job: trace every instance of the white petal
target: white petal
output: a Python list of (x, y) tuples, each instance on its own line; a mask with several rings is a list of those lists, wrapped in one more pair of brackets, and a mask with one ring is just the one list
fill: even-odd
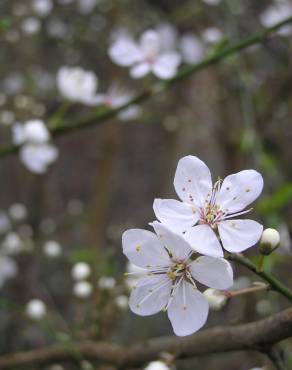
[(226, 289), (230, 288), (233, 284), (233, 271), (231, 266), (229, 262), (222, 258), (216, 258), (208, 256), (202, 256), (193, 261), (190, 265), (190, 271), (195, 280), (209, 287), (216, 289)]
[(158, 220), (170, 228), (173, 232), (181, 232), (185, 231), (191, 227), (197, 222), (199, 217), (197, 213), (194, 211), (192, 206), (188, 204), (176, 200), (168, 199), (154, 199), (153, 209)]
[(157, 32), (153, 30), (149, 30), (145, 32), (144, 32), (141, 37), (140, 42), (141, 49), (143, 52), (144, 57), (151, 59), (153, 58), (155, 59), (159, 52), (160, 45), (159, 36)]
[(139, 63), (130, 69), (130, 74), (132, 78), (141, 78), (148, 74), (150, 71), (150, 66), (149, 64), (145, 62), (140, 62), (142, 63)]
[(263, 226), (257, 222), (252, 220), (247, 220), (235, 219), (233, 220), (228, 220), (220, 222), (218, 226), (219, 233), (223, 246), (227, 251), (232, 252), (241, 252), (254, 245), (257, 243), (261, 236), (263, 231)]
[(172, 281), (165, 275), (151, 275), (146, 277), (139, 280), (136, 286), (132, 290), (129, 301), (129, 305), (131, 310), (138, 315), (145, 316), (154, 314), (162, 310), (166, 305), (170, 297), (172, 285)]
[(168, 255), (163, 246), (163, 245), (155, 234), (149, 231), (140, 229), (131, 229), (124, 232), (122, 236), (123, 252), (128, 258), (132, 263), (140, 267), (147, 268), (150, 266), (153, 267), (159, 267), (169, 266), (170, 260)]
[(198, 158), (194, 156), (186, 156), (179, 160), (174, 180), (174, 186), (177, 193), (180, 198), (187, 203), (192, 204), (198, 207), (203, 205), (206, 199), (208, 194), (212, 191), (212, 183), (211, 174), (208, 168), (203, 161)]
[(196, 289), (190, 284), (184, 281), (177, 290), (175, 295), (168, 309), (168, 316), (171, 322), (174, 331), (176, 335), (180, 336), (184, 336), (189, 335), (195, 332), (201, 328), (205, 323), (207, 319), (208, 315), (209, 307), (207, 299)]
[(53, 146), (48, 144), (36, 145), (28, 144), (23, 146), (20, 150), (20, 157), (22, 161), (29, 170), (36, 173), (40, 174), (46, 172), (48, 165), (55, 161), (58, 155), (58, 149)]
[(109, 51), (109, 55), (113, 62), (121, 66), (130, 66), (132, 65), (141, 59), (142, 55), (139, 47), (136, 42), (127, 37), (123, 37), (119, 39), (110, 47)]
[(260, 173), (254, 170), (245, 170), (239, 172), (235, 174), (230, 175), (225, 178), (222, 184), (221, 189), (217, 197), (217, 204), (219, 204), (223, 210), (228, 209), (228, 213), (234, 213), (240, 211), (244, 209), (258, 197), (262, 191), (263, 187), (263, 179)]
[(188, 230), (184, 235), (184, 237), (190, 245), (192, 249), (201, 254), (216, 257), (223, 257), (223, 251), (214, 231), (213, 231), (209, 225), (197, 225)]
[(175, 76), (177, 72), (177, 69), (181, 61), (181, 56), (177, 53), (173, 52), (171, 53), (166, 53), (160, 56), (153, 65), (152, 70), (153, 68), (153, 73), (159, 78), (163, 79), (167, 79), (171, 78)]
[(178, 234), (171, 231), (166, 226), (161, 223), (155, 221), (150, 225), (152, 225), (156, 233), (164, 245), (172, 255), (175, 260), (182, 261), (186, 259), (192, 251), (190, 246), (184, 239), (183, 235)]

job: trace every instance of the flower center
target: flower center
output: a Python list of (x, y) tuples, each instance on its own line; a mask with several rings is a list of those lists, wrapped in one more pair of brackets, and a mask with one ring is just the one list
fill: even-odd
[(216, 203), (216, 199), (221, 187), (222, 181), (223, 180), (219, 179), (218, 180), (214, 185), (211, 194), (208, 194), (206, 201), (205, 199), (205, 204), (204, 206), (199, 208), (199, 218), (200, 216), (199, 223), (202, 224), (207, 224), (211, 226), (212, 228), (216, 228), (219, 221), (221, 221), (225, 214), (221, 209), (221, 207), (217, 204)]
[(178, 262), (174, 262), (169, 268), (167, 272), (167, 276), (172, 280), (176, 280), (179, 277), (186, 274), (187, 270), (187, 266), (186, 263)]

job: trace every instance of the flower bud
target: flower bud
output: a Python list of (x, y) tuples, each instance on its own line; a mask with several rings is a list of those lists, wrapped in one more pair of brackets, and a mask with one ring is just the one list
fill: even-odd
[(215, 289), (210, 288), (206, 290), (203, 292), (204, 295), (208, 301), (210, 308), (211, 309), (217, 311), (218, 311), (224, 307), (226, 303), (228, 298), (225, 294), (223, 294), (225, 293)]
[(263, 231), (262, 236), (260, 242), (259, 249), (260, 253), (264, 255), (268, 255), (274, 251), (278, 246), (280, 242), (280, 235), (278, 231), (272, 228), (268, 228)]

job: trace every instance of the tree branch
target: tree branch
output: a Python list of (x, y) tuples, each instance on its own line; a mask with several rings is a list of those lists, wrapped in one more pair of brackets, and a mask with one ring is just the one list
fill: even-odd
[[(115, 116), (123, 110), (134, 104), (140, 104), (152, 97), (172, 87), (175, 83), (188, 77), (195, 73), (221, 61), (228, 57), (249, 47), (266, 41), (271, 35), (282, 27), (289, 23), (292, 23), (292, 17), (289, 17), (269, 28), (264, 29), (263, 31), (252, 35), (239, 42), (232, 45), (228, 45), (214, 54), (212, 54), (199, 63), (181, 68), (177, 75), (171, 79), (157, 83), (153, 87), (146, 90), (136, 96), (127, 103), (115, 109), (101, 108), (97, 109), (94, 113), (81, 120), (66, 122), (60, 122), (51, 129), (52, 136), (57, 136), (82, 129), (102, 123)], [(20, 146), (11, 145), (1, 148), (0, 149), (0, 158), (17, 152)]]
[(194, 335), (186, 337), (164, 337), (152, 339), (128, 346), (116, 345), (111, 343), (90, 341), (77, 343), (70, 345), (57, 345), (47, 348), (4, 355), (0, 357), (0, 369), (7, 369), (18, 366), (39, 365), (60, 361), (73, 360), (81, 356), (89, 360), (99, 361), (115, 365), (120, 369), (130, 367), (137, 367), (156, 359), (164, 352), (169, 353), (174, 355), (176, 359), (190, 358), (196, 356), (200, 356), (212, 353), (227, 352), (242, 350), (252, 350), (270, 354), (270, 350), (277, 343), (292, 336), (292, 307), (273, 315), (268, 318), (254, 322), (237, 326), (217, 327), (205, 330)]

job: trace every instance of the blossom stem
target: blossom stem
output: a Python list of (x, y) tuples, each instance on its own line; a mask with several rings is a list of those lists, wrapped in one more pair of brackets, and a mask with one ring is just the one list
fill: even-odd
[(257, 283), (259, 284), (254, 284), (253, 286), (245, 288), (232, 291), (231, 291), (227, 293), (227, 297), (230, 298), (237, 296), (244, 295), (242, 294), (247, 294), (260, 291), (266, 291), (270, 289), (270, 285), (269, 284), (261, 283)]
[[(188, 77), (202, 70), (223, 60), (228, 57), (252, 46), (266, 41), (270, 36), (282, 27), (292, 22), (292, 17), (288, 17), (282, 21), (277, 23), (273, 26), (245, 38), (237, 43), (229, 44), (219, 51), (208, 56), (202, 61), (196, 64), (190, 65), (180, 69), (178, 73), (172, 78), (168, 80), (160, 82), (146, 89), (141, 93), (133, 98), (125, 104), (113, 109), (102, 107), (94, 110), (94, 112), (81, 120), (72, 120), (66, 121), (62, 118), (51, 130), (52, 136), (57, 136), (72, 132), (102, 123), (114, 117), (123, 110), (134, 104), (140, 104), (152, 97), (172, 87), (175, 83)], [(0, 158), (17, 152), (20, 147), (16, 145), (12, 145), (0, 148)]]
[(226, 256), (226, 258), (231, 261), (234, 261), (247, 268), (259, 276), (264, 280), (269, 283), (270, 287), (274, 290), (278, 292), (288, 299), (291, 303), (292, 301), (292, 291), (281, 282), (272, 275), (264, 271), (258, 271), (257, 266), (251, 261), (247, 258), (239, 254), (231, 253)]
[(264, 270), (264, 263), (265, 257), (264, 255), (260, 255), (259, 258), (259, 259), (257, 267), (257, 272), (263, 272)]

